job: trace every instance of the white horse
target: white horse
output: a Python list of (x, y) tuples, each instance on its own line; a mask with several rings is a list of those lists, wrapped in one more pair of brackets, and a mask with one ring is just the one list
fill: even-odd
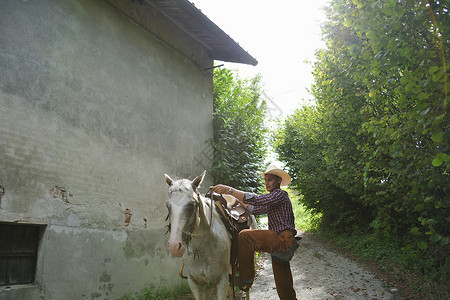
[(169, 186), (169, 199), (167, 206), (169, 213), (169, 225), (170, 235), (168, 243), (168, 247), (172, 255), (176, 257), (183, 257), (189, 286), (196, 300), (206, 300), (206, 284), (211, 284), (215, 287), (218, 300), (224, 300), (231, 296), (232, 290), (229, 284), (229, 274), (231, 274), (230, 257), (231, 237), (222, 221), (211, 200), (200, 195), (197, 189), (200, 185), (205, 175), (206, 171), (192, 181), (186, 179), (174, 180), (165, 174), (166, 181)]

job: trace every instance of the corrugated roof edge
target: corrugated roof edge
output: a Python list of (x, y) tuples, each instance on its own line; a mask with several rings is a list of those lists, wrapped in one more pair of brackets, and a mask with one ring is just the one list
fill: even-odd
[[(214, 37), (208, 36), (204, 36), (195, 32), (190, 33), (203, 43), (208, 44), (209, 48), (213, 51), (213, 59), (228, 62), (242, 63), (256, 66), (259, 62), (254, 58), (227, 34), (221, 29), (204, 14), (192, 3), (187, 0), (173, 0), (187, 13), (205, 28), (210, 34), (215, 36), (220, 42), (211, 44), (211, 40)], [(185, 30), (190, 30), (185, 25)], [(179, 23), (179, 20), (173, 20), (178, 23)], [(202, 34), (207, 34), (206, 32), (202, 32)], [(220, 47), (224, 47), (224, 49), (220, 49)]]

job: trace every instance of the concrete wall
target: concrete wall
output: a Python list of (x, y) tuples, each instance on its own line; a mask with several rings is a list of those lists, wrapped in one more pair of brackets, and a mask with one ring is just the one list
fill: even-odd
[[(199, 156), (208, 148), (206, 140), (212, 136), (212, 79), (139, 26), (129, 20), (104, 1), (36, 0), (2, 0), (0, 12), (0, 184), (6, 188), (1, 202), (0, 222), (43, 224), (39, 250), (35, 285), (0, 287), (0, 299), (116, 299), (130, 290), (137, 291), (152, 284), (169, 286), (181, 282), (178, 273), (181, 261), (170, 256), (166, 246), (165, 226), (167, 190), (163, 174), (192, 178), (203, 171), (208, 161), (199, 161)], [(126, 222), (126, 208), (132, 213), (130, 223)]]

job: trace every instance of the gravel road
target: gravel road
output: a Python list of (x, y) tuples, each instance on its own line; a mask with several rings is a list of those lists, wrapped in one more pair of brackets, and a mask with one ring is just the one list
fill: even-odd
[[(300, 245), (291, 262), (294, 284), (298, 300), (403, 300), (408, 299), (401, 296), (399, 290), (394, 286), (390, 286), (382, 281), (370, 268), (352, 259), (315, 238), (310, 234), (306, 234), (299, 231), (301, 238)], [(262, 254), (257, 265), (257, 276), (250, 291), (250, 300), (279, 300), (275, 287), (271, 264), (271, 257), (267, 254)], [(191, 300), (195, 298), (191, 295), (178, 298), (176, 300)], [(216, 299), (213, 289), (208, 296), (208, 300)]]
[[(357, 262), (352, 260), (338, 252), (328, 248), (321, 243), (303, 233), (301, 233), (302, 239), (299, 247), (291, 263), (291, 269), (293, 274), (294, 284), (298, 299), (337, 299), (341, 300), (380, 299), (404, 299), (398, 294), (398, 290), (394, 287), (387, 287), (376, 275), (372, 273)], [(278, 298), (273, 277), (270, 257), (266, 255), (266, 259), (263, 260), (261, 268), (250, 291), (250, 300), (274, 300)]]

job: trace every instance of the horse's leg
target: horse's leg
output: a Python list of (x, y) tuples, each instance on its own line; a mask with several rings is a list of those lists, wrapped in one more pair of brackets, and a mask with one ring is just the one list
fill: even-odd
[(190, 289), (194, 296), (196, 300), (206, 300), (206, 296), (205, 287), (200, 286), (195, 283), (189, 276), (188, 280), (188, 284), (190, 288)]
[(228, 272), (225, 272), (221, 277), (220, 281), (217, 283), (216, 287), (217, 299), (220, 300), (224, 300), (231, 299), (233, 298), (232, 294), (232, 290), (229, 284), (229, 276)]

